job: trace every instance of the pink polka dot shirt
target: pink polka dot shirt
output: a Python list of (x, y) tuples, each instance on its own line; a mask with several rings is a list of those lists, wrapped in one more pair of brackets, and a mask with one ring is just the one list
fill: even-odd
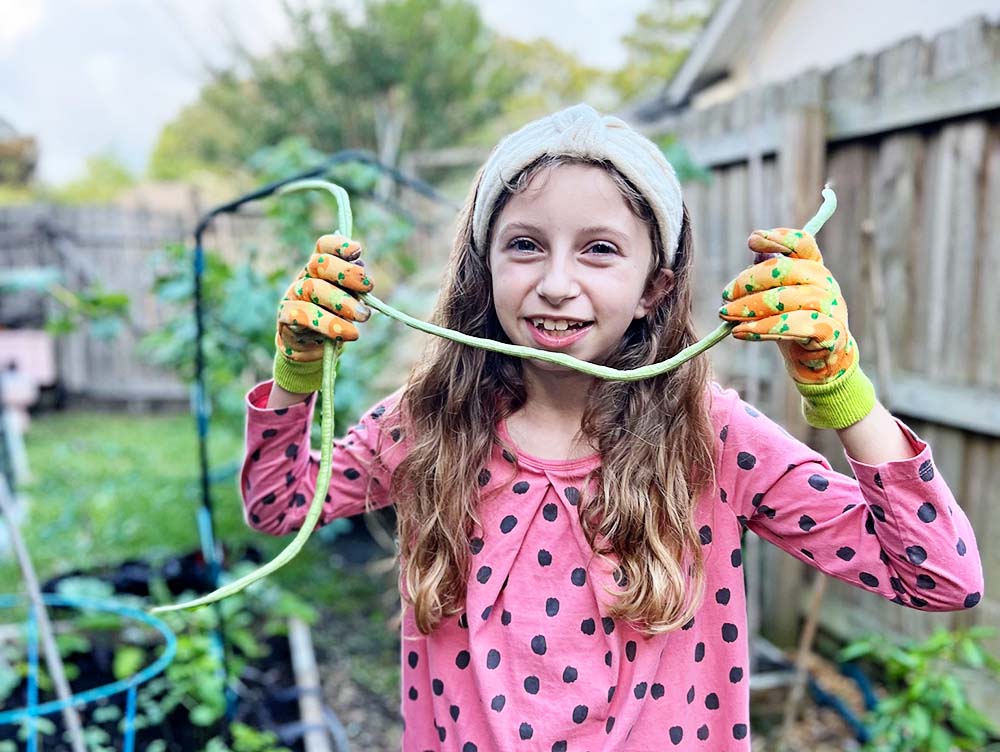
[[(983, 576), (974, 532), (933, 462), (930, 448), (900, 422), (917, 456), (873, 466), (848, 458), (856, 479), (834, 472), (825, 458), (797, 440), (730, 390), (710, 385), (718, 486), (700, 497), (695, 514), (706, 565), (706, 596), (692, 620), (675, 632), (650, 638), (607, 616), (608, 589), (615, 590), (613, 566), (592, 555), (576, 516), (582, 484), (600, 456), (558, 461), (498, 450), (480, 474), (482, 527), (474, 531), (465, 613), (442, 623), (429, 637), (419, 634), (409, 610), (403, 619), (401, 707), (405, 725), (403, 751), (498, 752), (525, 750), (580, 752), (646, 752), (666, 750), (750, 751), (747, 618), (740, 538), (745, 528), (828, 575), (906, 607), (934, 611), (970, 608), (981, 599)], [(314, 399), (283, 409), (265, 409), (271, 385), (266, 381), (247, 394), (246, 454), (240, 478), (247, 522), (256, 529), (277, 536), (300, 527), (315, 487), (320, 454), (308, 448)], [(406, 450), (406, 438), (379, 425), (394, 396), (374, 407), (334, 447), (332, 480), (321, 523), (364, 511), (366, 491), (375, 507), (406, 501), (391, 498), (390, 477)], [(512, 446), (503, 423), (497, 431)]]

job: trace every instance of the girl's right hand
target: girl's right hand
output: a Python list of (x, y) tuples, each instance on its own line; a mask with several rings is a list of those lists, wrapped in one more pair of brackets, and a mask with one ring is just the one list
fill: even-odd
[(364, 268), (358, 261), (361, 253), (360, 244), (340, 235), (324, 235), (318, 239), (314, 253), (289, 287), (277, 308), (275, 382), (287, 391), (299, 393), (315, 391), (319, 388), (322, 370), (323, 344), (326, 338), (339, 342), (357, 340), (359, 333), (353, 322), (365, 322), (370, 316), (370, 309), (355, 298), (353, 294), (367, 292), (374, 288)]

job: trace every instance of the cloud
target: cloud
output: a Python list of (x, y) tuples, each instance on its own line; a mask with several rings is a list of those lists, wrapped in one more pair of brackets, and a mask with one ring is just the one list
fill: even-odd
[(4, 50), (5, 46), (12, 44), (22, 37), (28, 34), (41, 23), (45, 12), (45, 0), (0, 0), (0, 18), (4, 19), (0, 26), (0, 53)]

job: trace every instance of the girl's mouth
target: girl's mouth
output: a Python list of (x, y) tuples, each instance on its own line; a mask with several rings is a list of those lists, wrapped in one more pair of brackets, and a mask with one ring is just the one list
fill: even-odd
[(584, 337), (594, 322), (590, 321), (582, 322), (535, 318), (537, 319), (525, 319), (531, 335), (538, 344), (551, 348), (564, 348)]

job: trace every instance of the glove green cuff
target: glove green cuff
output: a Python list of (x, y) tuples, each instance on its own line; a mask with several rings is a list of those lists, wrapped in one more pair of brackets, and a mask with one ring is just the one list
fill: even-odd
[(307, 362), (292, 361), (283, 356), (280, 352), (275, 352), (273, 374), (274, 382), (279, 386), (289, 392), (304, 394), (315, 392), (320, 390), (322, 382), (323, 359)]
[(829, 429), (842, 429), (854, 424), (869, 414), (874, 406), (876, 399), (874, 386), (855, 361), (854, 365), (843, 375), (826, 384), (814, 385), (795, 382), (802, 397), (802, 412), (808, 425), (818, 428)]

